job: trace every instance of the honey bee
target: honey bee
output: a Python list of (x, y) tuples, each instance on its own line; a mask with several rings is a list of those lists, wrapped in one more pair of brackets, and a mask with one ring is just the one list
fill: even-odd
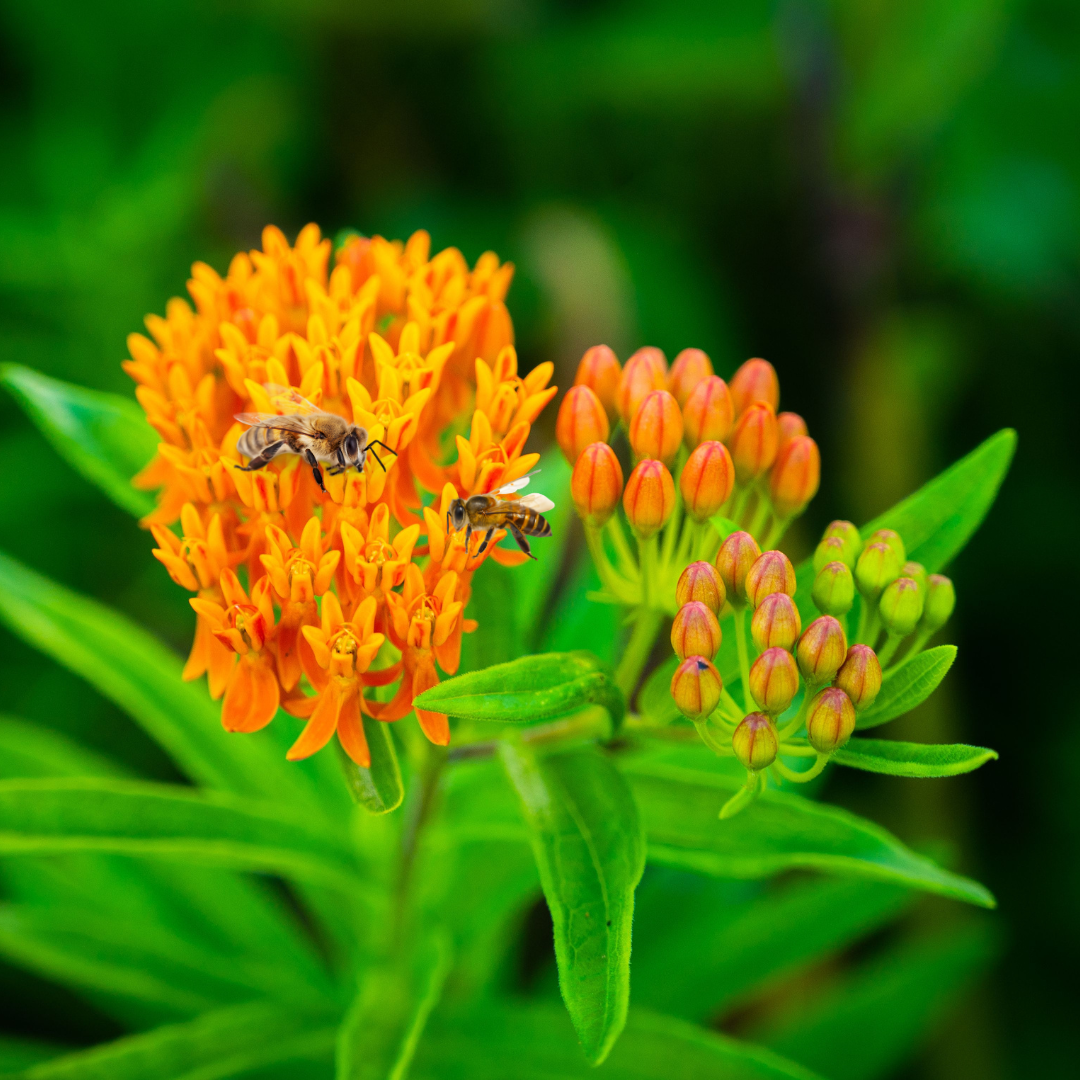
[(542, 514), (554, 508), (554, 503), (542, 494), (532, 492), (518, 500), (501, 500), (499, 496), (511, 493), (527, 485), (533, 473), (510, 483), (491, 493), (474, 495), (467, 499), (456, 498), (447, 509), (447, 531), (466, 528), (465, 544), (467, 548), (473, 531), (484, 531), (484, 538), (477, 551), (477, 556), (487, 548), (496, 529), (504, 528), (511, 534), (522, 551), (531, 558), (535, 559), (525, 535), (543, 537), (551, 536), (551, 527)]
[(274, 404), (292, 410), (283, 414), (243, 413), (236, 415), (235, 419), (250, 426), (237, 441), (237, 451), (250, 459), (246, 466), (239, 466), (244, 471), (254, 471), (264, 467), (280, 454), (294, 454), (304, 457), (312, 469), (314, 478), (322, 491), (326, 492), (319, 463), (327, 464), (329, 475), (337, 475), (349, 468), (363, 469), (368, 451), (385, 472), (386, 467), (373, 448), (378, 445), (396, 456), (396, 452), (379, 440), (368, 441), (366, 429), (350, 423), (339, 415), (322, 411), (293, 390), (268, 385), (267, 389), (275, 393)]

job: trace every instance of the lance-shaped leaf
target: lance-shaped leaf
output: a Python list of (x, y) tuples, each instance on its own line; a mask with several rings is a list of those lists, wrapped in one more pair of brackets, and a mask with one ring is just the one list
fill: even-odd
[(629, 999), (629, 970), (634, 890), (644, 869), (645, 846), (640, 817), (628, 786), (609, 758), (596, 748), (583, 748), (539, 759), (518, 740), (507, 740), (501, 747), (502, 761), (521, 801), (548, 906), (552, 916), (561, 992), (589, 1062), (597, 1065), (606, 1058), (624, 1026)]
[(446, 680), (417, 696), (416, 704), (423, 708), (471, 720), (521, 722), (549, 719), (569, 714), (594, 704), (603, 706), (609, 713), (614, 731), (620, 726), (625, 712), (625, 701), (606, 666), (590, 653), (581, 652), (549, 653), (525, 657)]
[(155, 507), (150, 495), (132, 488), (131, 480), (153, 457), (160, 439), (135, 401), (113, 394), (89, 389), (50, 378), (21, 365), (5, 364), (0, 369), (0, 381), (6, 385), (30, 417), (56, 449), (73, 467), (123, 509), (141, 518)]
[(215, 792), (198, 793), (178, 786), (109, 779), (61, 779), (0, 781), (0, 853), (47, 853), (89, 851), (186, 859), (278, 873), (350, 889), (357, 887), (359, 867), (346, 833), (329, 828), (317, 817), (313, 823), (305, 816), (271, 804)]
[(719, 820), (718, 809), (744, 785), (740, 777), (632, 758), (622, 764), (645, 822), (651, 860), (722, 877), (757, 878), (796, 868), (810, 868), (895, 882), (987, 907), (995, 906), (992, 895), (979, 883), (949, 872), (913, 852), (880, 826), (836, 807), (819, 804), (797, 795), (769, 790), (735, 818)]
[(873, 772), (906, 777), (925, 778), (954, 776), (973, 771), (987, 762), (998, 758), (998, 754), (990, 749), (962, 744), (920, 744), (888, 740), (860, 739), (852, 740), (834, 754), (833, 760), (838, 764)]
[(371, 758), (370, 767), (357, 766), (338, 743), (339, 757), (349, 789), (357, 803), (372, 814), (384, 814), (394, 810), (403, 802), (404, 788), (400, 767), (388, 725), (364, 714), (362, 718), (364, 731)]
[(927, 699), (937, 688), (951, 667), (957, 655), (957, 648), (952, 645), (941, 645), (907, 658), (884, 676), (880, 692), (871, 707), (857, 716), (856, 729), (863, 730), (878, 726), (907, 713)]
[(311, 1060), (326, 1060), (337, 1036), (328, 1016), (313, 1016), (294, 1009), (259, 1003), (253, 1003), (216, 1010), (189, 1022), (165, 1026), (84, 1051), (75, 1052), (33, 1066), (18, 1074), (18, 1080), (205, 1080), (223, 1080), (269, 1066)]

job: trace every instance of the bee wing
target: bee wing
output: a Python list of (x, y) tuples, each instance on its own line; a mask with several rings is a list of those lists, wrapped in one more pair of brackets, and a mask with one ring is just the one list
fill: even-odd
[(540, 513), (545, 513), (553, 509), (555, 505), (551, 500), (542, 494), (537, 492), (533, 492), (522, 497), (519, 501), (519, 505), (529, 508)]
[(292, 388), (273, 383), (262, 384), (274, 403), (286, 413), (311, 413), (320, 411), (319, 408)]
[(514, 492), (528, 485), (530, 479), (541, 470), (536, 468), (529, 473), (507, 484), (490, 494), (497, 495), (506, 494)]
[(249, 426), (261, 425), (275, 429), (292, 431), (302, 434), (312, 434), (312, 428), (306, 415), (298, 413), (292, 414), (241, 413), (236, 415), (235, 419)]

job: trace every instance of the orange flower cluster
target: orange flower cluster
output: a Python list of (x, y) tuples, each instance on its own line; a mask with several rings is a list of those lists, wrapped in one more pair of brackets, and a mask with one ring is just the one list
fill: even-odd
[[(187, 287), (194, 303), (171, 299), (164, 317), (148, 316), (149, 337), (132, 333), (125, 369), (137, 383), (137, 398), (161, 438), (157, 456), (135, 483), (161, 492), (158, 508), (146, 520), (158, 544), (154, 553), (179, 585), (195, 593), (196, 631), (184, 678), (207, 676), (212, 697), (224, 697), (222, 717), (226, 730), (250, 732), (269, 724), (280, 706), (308, 723), (287, 756), (298, 760), (322, 748), (336, 731), (345, 750), (360, 765), (370, 764), (360, 714), (391, 721), (409, 714), (414, 696), (458, 669), (462, 634), (476, 628), (465, 616), (474, 571), (489, 556), (512, 566), (525, 556), (491, 546), (478, 556), (479, 534), (467, 551), (463, 534), (447, 532), (447, 508), (453, 499), (494, 490), (530, 471), (539, 455), (523, 453), (533, 421), (556, 392), (549, 363), (519, 378), (511, 323), (504, 301), (514, 268), (487, 252), (471, 269), (456, 248), (431, 255), (428, 234), (418, 231), (406, 243), (352, 235), (331, 258), (331, 243), (309, 224), (291, 248), (278, 228), (264, 229), (262, 250), (235, 255), (225, 276), (197, 262)], [(319, 410), (338, 414), (387, 446), (384, 471), (369, 453), (362, 471), (324, 472), (325, 493), (300, 455), (280, 455), (260, 471), (246, 472), (236, 444), (246, 428), (234, 418), (241, 412), (283, 414), (298, 394)], [(439, 745), (450, 741), (445, 715), (416, 710), (425, 735)], [(364, 690), (401, 681), (384, 703), (365, 696)]]

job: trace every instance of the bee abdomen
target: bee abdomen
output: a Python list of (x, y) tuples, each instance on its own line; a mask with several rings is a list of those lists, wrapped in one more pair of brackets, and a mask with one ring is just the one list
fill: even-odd
[(253, 458), (259, 455), (264, 448), (272, 442), (277, 440), (277, 436), (266, 428), (259, 426), (250, 428), (241, 435), (237, 442), (237, 449), (239, 453), (249, 458)]
[(549, 523), (537, 510), (526, 509), (522, 520), (519, 526), (524, 533), (531, 536), (546, 537), (551, 535), (551, 529)]

